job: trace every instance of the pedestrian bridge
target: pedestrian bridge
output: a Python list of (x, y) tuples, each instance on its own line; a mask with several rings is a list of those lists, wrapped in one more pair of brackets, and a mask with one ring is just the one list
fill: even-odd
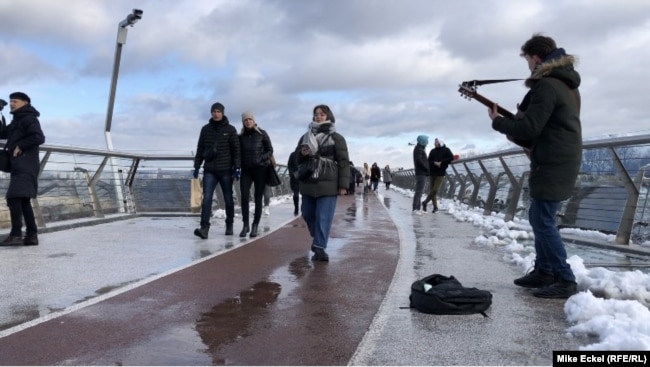
[[(522, 271), (504, 262), (499, 251), (471, 245), (479, 230), (446, 214), (412, 216), (411, 198), (402, 191), (380, 191), (379, 195), (359, 193), (339, 198), (329, 247), (330, 263), (311, 263), (308, 233), (301, 218), (293, 216), (293, 205), (287, 197), (286, 167), (277, 167), (285, 182), (274, 190), (274, 197), (287, 199), (272, 206), (270, 216), (261, 218), (261, 237), (250, 239), (223, 235), (224, 221), (219, 217), (220, 195), (215, 198), (213, 225), (209, 240), (200, 240), (191, 234), (198, 225), (198, 215), (189, 208), (190, 156), (139, 155), (72, 148), (44, 146), (41, 167), (41, 193), (34, 203), (41, 231), (39, 247), (0, 247), (0, 295), (0, 364), (5, 365), (196, 365), (224, 364), (277, 365), (551, 365), (552, 350), (574, 350), (593, 341), (568, 336), (562, 301), (537, 299), (511, 284)], [(433, 272), (457, 277), (463, 284), (491, 291), (495, 298), (487, 315), (441, 316), (423, 315), (407, 308), (410, 283)], [(453, 177), (444, 196), (465, 200), (457, 194), (478, 188), (483, 198), (491, 198), (491, 170), (474, 186), (469, 172), (464, 191)], [(488, 155), (456, 161), (452, 171), (460, 177), (460, 167), (486, 167), (487, 160), (516, 160), (517, 151), (507, 151), (501, 156)], [(638, 192), (637, 203), (647, 196), (647, 180), (644, 167), (625, 171)], [(622, 251), (646, 252), (646, 247), (630, 242), (623, 244), (596, 244)], [(494, 199), (507, 192), (511, 204), (515, 194), (498, 179)], [(648, 221), (646, 206), (635, 206), (634, 223)], [(409, 191), (407, 170), (398, 173), (395, 183)], [(619, 156), (623, 146), (644, 146), (636, 139), (612, 148)], [(517, 202), (520, 208), (526, 202), (523, 187)], [(517, 178), (510, 165), (499, 163), (508, 170)]]
[[(39, 195), (33, 202), (39, 230), (48, 231), (50, 226), (77, 219), (99, 219), (115, 214), (130, 214), (155, 212), (178, 213), (192, 213), (190, 206), (190, 181), (193, 155), (140, 154), (44, 145), (42, 149)], [(616, 242), (623, 245), (640, 244), (650, 240), (650, 199), (650, 135), (643, 135), (588, 141), (583, 144), (583, 163), (573, 196), (564, 202), (558, 217), (558, 226), (594, 230), (616, 235)], [(504, 213), (507, 220), (517, 217), (526, 218), (529, 202), (527, 182), (528, 159), (519, 148), (458, 159), (450, 165), (446, 181), (441, 190), (441, 196), (467, 203), (470, 207), (482, 207), (486, 215), (494, 211)], [(404, 189), (413, 189), (413, 169), (394, 171), (393, 184)], [(273, 189), (273, 196), (288, 195), (290, 191), (286, 166), (278, 165), (277, 170), (284, 183)], [(2, 207), (0, 211), (0, 231), (10, 227), (8, 208)], [(8, 185), (8, 173), (0, 173), (0, 193), (4, 193)], [(213, 207), (222, 208), (223, 199), (218, 189)], [(239, 187), (235, 185), (237, 199)]]
[[(574, 350), (589, 341), (567, 335), (563, 301), (538, 299), (512, 284), (512, 279), (521, 275), (521, 270), (503, 261), (503, 253), (471, 244), (480, 231), (470, 223), (458, 221), (444, 212), (419, 216), (411, 215), (411, 197), (397, 191), (380, 191), (379, 195), (362, 193), (339, 197), (329, 247), (330, 263), (310, 261), (310, 239), (302, 219), (293, 215), (293, 203), (288, 199), (271, 207), (271, 216), (261, 218), (261, 237), (250, 239), (224, 235), (224, 220), (215, 217), (209, 240), (200, 240), (192, 234), (199, 218), (166, 213), (130, 215), (110, 215), (88, 222), (67, 223), (42, 235), (39, 247), (0, 247), (0, 294), (0, 365), (490, 365), (552, 365), (552, 350)], [(490, 290), (495, 298), (486, 318), (480, 315), (437, 316), (422, 314), (408, 308), (411, 282), (433, 273), (456, 276), (464, 285)]]

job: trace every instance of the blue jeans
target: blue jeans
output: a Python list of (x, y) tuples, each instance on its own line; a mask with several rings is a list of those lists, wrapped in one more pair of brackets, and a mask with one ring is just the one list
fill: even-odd
[(201, 219), (200, 224), (203, 229), (205, 227), (210, 228), (210, 220), (212, 213), (212, 205), (213, 197), (217, 184), (220, 185), (224, 197), (226, 214), (226, 224), (233, 224), (234, 218), (233, 178), (230, 170), (213, 173), (204, 171), (203, 179), (202, 183), (203, 187), (203, 197), (201, 209)]
[(337, 200), (337, 196), (327, 196), (315, 197), (303, 195), (301, 209), (303, 217), (307, 225), (309, 232), (313, 239), (312, 245), (318, 247), (325, 249), (327, 246)]
[(529, 221), (532, 227), (535, 239), (534, 244), (536, 252), (535, 267), (547, 273), (549, 273), (566, 281), (575, 281), (575, 277), (567, 261), (567, 254), (563, 242), (556, 224), (555, 217), (560, 203), (556, 201), (549, 201), (531, 198), (531, 204), (529, 210)]
[(416, 175), (415, 178), (415, 187), (412, 208), (412, 210), (420, 210), (421, 208), (421, 199), (424, 189), (425, 181), (428, 177), (424, 175)]

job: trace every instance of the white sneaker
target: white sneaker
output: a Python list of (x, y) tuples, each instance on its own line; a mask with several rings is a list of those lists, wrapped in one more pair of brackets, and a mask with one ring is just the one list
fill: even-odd
[(416, 215), (422, 215), (422, 211), (420, 210), (413, 210), (413, 214)]
[(268, 207), (264, 207), (264, 213), (263, 211), (264, 216), (269, 216), (270, 214), (269, 207), (267, 206)]

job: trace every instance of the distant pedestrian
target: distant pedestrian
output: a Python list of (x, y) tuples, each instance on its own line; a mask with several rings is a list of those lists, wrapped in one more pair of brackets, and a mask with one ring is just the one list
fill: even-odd
[(377, 192), (378, 188), (378, 184), (381, 178), (381, 171), (376, 162), (374, 162), (371, 167), (371, 183), (373, 192)]
[(518, 107), (517, 119), (511, 119), (499, 115), (496, 104), (488, 112), (494, 129), (512, 139), (529, 142), (530, 174), (528, 179), (530, 192), (529, 221), (533, 229), (536, 254), (533, 271), (514, 281), (515, 285), (527, 288), (538, 288), (532, 292), (535, 297), (566, 299), (577, 292), (576, 278), (567, 260), (567, 254), (556, 224), (556, 215), (562, 201), (570, 198), (574, 189), (582, 160), (582, 140), (580, 114), (580, 96), (578, 90), (581, 79), (579, 74), (574, 68), (577, 59), (556, 46), (554, 39), (535, 33), (521, 48), (521, 56), (525, 58), (531, 73), (525, 84), (530, 89)]
[(447, 167), (453, 160), (453, 152), (447, 147), (442, 139), (436, 138), (434, 141), (434, 147), (430, 152), (428, 156), (430, 175), (430, 189), (429, 193), (422, 204), (422, 209), (425, 213), (427, 209), (427, 204), (430, 200), (433, 204), (433, 208), (432, 212), (435, 213), (439, 210), (438, 207), (437, 194), (441, 187), (445, 176)]
[(292, 191), (293, 195), (292, 195), (294, 207), (294, 216), (299, 215), (299, 203), (300, 199), (299, 186), (299, 181), (297, 177), (298, 166), (296, 158), (297, 154), (295, 151), (290, 154), (287, 165), (288, 169), (288, 173), (290, 177), (290, 187)]
[(202, 164), (204, 170), (202, 183), (203, 195), (201, 210), (200, 228), (195, 229), (194, 234), (203, 239), (207, 239), (210, 227), (210, 219), (212, 215), (212, 204), (214, 192), (219, 183), (224, 197), (226, 216), (226, 235), (233, 235), (234, 210), (233, 181), (239, 180), (241, 175), (241, 161), (240, 142), (236, 128), (230, 124), (224, 113), (225, 109), (223, 104), (216, 102), (211, 107), (211, 117), (207, 124), (202, 127), (199, 137), (194, 162), (193, 178), (198, 178), (200, 168)]
[(370, 178), (371, 172), (368, 163), (364, 162), (362, 172), (362, 174), (364, 182), (364, 193), (367, 193), (370, 189)]
[(419, 135), (417, 138), (417, 143), (414, 148), (413, 154), (415, 181), (415, 186), (413, 202), (412, 206), (413, 214), (420, 215), (422, 214), (421, 205), (421, 198), (424, 190), (425, 182), (429, 174), (429, 167), (425, 150), (428, 143), (428, 135)]
[(272, 187), (267, 185), (266, 185), (264, 190), (263, 197), (263, 205), (264, 203), (263, 212), (264, 216), (269, 216), (270, 214), (270, 199), (272, 195)]
[(354, 165), (352, 161), (349, 162), (350, 168), (350, 178), (348, 190), (346, 194), (349, 195), (354, 195), (355, 193), (355, 185), (357, 185), (357, 178), (360, 174), (356, 168), (355, 169)]
[[(9, 183), (6, 195), (7, 204), (10, 212), (11, 227), (9, 235), (0, 243), (1, 246), (33, 246), (38, 245), (38, 231), (33, 209), (30, 200), (38, 195), (38, 179), (40, 167), (39, 148), (46, 140), (38, 118), (41, 114), (31, 104), (30, 96), (22, 92), (15, 92), (9, 95), (10, 114), (14, 115), (11, 122), (7, 127), (4, 123), (0, 124), (0, 138), (7, 140), (5, 146), (10, 155), (11, 166)], [(24, 239), (22, 235), (23, 218), (25, 222), (26, 231)]]
[(392, 172), (388, 164), (384, 167), (383, 172), (383, 182), (384, 180), (386, 190), (389, 190), (392, 182)]
[(299, 165), (311, 160), (319, 160), (316, 174), (301, 180), (299, 186), (302, 197), (302, 215), (306, 223), (312, 239), (311, 249), (314, 253), (312, 261), (329, 261), (329, 256), (326, 251), (338, 195), (344, 195), (348, 187), (350, 177), (348, 149), (345, 138), (336, 131), (335, 118), (330, 108), (325, 105), (317, 105), (313, 110), (313, 116), (307, 132), (301, 138), (296, 149)]

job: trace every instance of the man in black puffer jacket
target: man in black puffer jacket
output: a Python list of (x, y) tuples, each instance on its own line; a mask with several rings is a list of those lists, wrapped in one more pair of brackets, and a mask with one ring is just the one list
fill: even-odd
[[(4, 246), (11, 246), (20, 245), (31, 246), (38, 245), (37, 227), (33, 210), (30, 199), (37, 197), (38, 187), (38, 178), (40, 167), (39, 146), (46, 141), (38, 119), (40, 114), (31, 104), (31, 100), (25, 93), (15, 92), (10, 95), (10, 109), (13, 116), (12, 122), (7, 126), (0, 126), (0, 138), (7, 140), (6, 147), (10, 154), (11, 166), (10, 181), (6, 196), (11, 218), (11, 229), (9, 234), (0, 244)], [(26, 229), (24, 240), (22, 236), (23, 217)]]
[(202, 162), (204, 170), (202, 183), (203, 189), (203, 198), (201, 208), (200, 228), (195, 229), (194, 234), (203, 239), (207, 239), (210, 226), (210, 218), (212, 214), (212, 200), (217, 184), (221, 186), (226, 208), (226, 235), (233, 235), (234, 211), (233, 180), (239, 180), (241, 173), (240, 143), (237, 131), (229, 122), (228, 118), (224, 115), (225, 109), (222, 103), (217, 102), (212, 105), (211, 110), (212, 117), (207, 124), (202, 127), (198, 141), (194, 164), (193, 176), (197, 179)]

